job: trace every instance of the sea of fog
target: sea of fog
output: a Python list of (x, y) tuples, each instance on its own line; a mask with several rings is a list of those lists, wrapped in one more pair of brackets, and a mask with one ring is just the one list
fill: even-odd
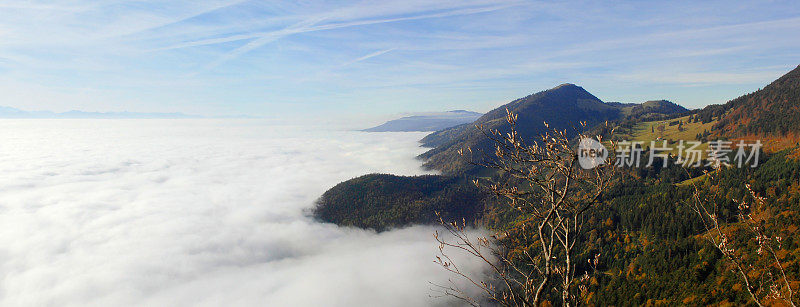
[[(450, 304), (454, 301), (431, 298), (430, 282), (445, 284), (450, 276), (432, 262), (438, 250), (432, 235), (434, 228), (419, 226), (381, 233), (320, 223), (307, 217), (307, 211), (324, 191), (339, 182), (365, 173), (380, 172), (409, 175), (424, 173), (415, 157), (424, 150), (416, 143), (425, 133), (365, 133), (321, 127), (276, 125), (260, 120), (0, 120), (0, 306), (355, 306), (413, 306)], [(466, 271), (479, 272), (480, 266), (464, 262)]]

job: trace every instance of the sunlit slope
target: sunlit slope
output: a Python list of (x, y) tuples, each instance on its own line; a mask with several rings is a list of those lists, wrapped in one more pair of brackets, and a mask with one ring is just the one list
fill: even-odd
[(651, 141), (655, 141), (657, 146), (661, 146), (662, 142), (666, 140), (669, 147), (673, 149), (670, 153), (678, 154), (677, 146), (682, 139), (684, 142), (695, 141), (699, 141), (703, 144), (696, 148), (706, 151), (707, 147), (707, 141), (712, 141), (710, 133), (713, 126), (717, 123), (717, 119), (704, 123), (699, 120), (695, 120), (691, 115), (667, 120), (649, 121), (636, 123), (631, 131), (625, 131), (616, 134), (616, 139), (621, 140), (626, 140), (632, 142), (642, 142), (642, 147), (650, 147)]

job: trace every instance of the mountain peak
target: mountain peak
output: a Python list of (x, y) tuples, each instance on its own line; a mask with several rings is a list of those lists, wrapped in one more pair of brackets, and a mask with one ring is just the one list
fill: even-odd
[(515, 125), (520, 137), (526, 139), (536, 138), (548, 129), (543, 123), (547, 122), (553, 129), (567, 129), (569, 133), (573, 133), (572, 125), (582, 121), (591, 126), (607, 120), (619, 118), (621, 114), (618, 108), (608, 105), (581, 87), (570, 83), (565, 83), (550, 89), (546, 90), (517, 99), (488, 112), (475, 121), (474, 125), (463, 125), (435, 132), (425, 137), (422, 141), (426, 147), (435, 147), (419, 157), (426, 159), (425, 167), (436, 169), (445, 174), (456, 174), (462, 171), (475, 171), (474, 167), (459, 158), (458, 150), (464, 145), (468, 146), (474, 150), (487, 152), (493, 149), (493, 144), (478, 131), (475, 125), (479, 125), (484, 129), (490, 130), (495, 129), (502, 132), (510, 131), (510, 125), (506, 120), (507, 110), (519, 116)]
[(600, 101), (597, 97), (590, 93), (582, 87), (572, 83), (564, 83), (557, 86), (547, 90), (542, 91), (533, 95), (555, 95), (559, 96), (566, 95), (572, 96), (579, 97), (579, 99), (588, 99)]
[(582, 87), (575, 85), (577, 84), (569, 83), (563, 83), (559, 85), (551, 89), (551, 90), (564, 89), (582, 89)]

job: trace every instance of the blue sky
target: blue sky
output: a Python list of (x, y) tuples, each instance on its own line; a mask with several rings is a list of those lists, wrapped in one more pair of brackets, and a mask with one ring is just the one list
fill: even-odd
[(668, 99), (691, 108), (723, 102), (761, 87), (800, 64), (800, 5), (792, 1), (735, 2), (723, 1), (669, 3), (572, 1), (557, 2), (468, 0), (464, 1), (295, 1), (69, 0), (37, 1), (3, 0), (0, 9), (0, 104), (28, 110), (56, 110), (175, 112), (208, 115), (247, 114), (261, 116), (377, 116), (410, 112), (462, 109), (486, 111), (511, 100), (566, 82), (577, 83), (605, 101), (639, 102), (654, 99)]

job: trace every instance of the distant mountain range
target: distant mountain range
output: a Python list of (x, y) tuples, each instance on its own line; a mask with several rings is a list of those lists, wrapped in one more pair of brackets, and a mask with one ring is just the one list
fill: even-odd
[(26, 111), (10, 107), (0, 106), (0, 118), (29, 118), (54, 119), (58, 118), (89, 119), (132, 119), (136, 118), (145, 119), (158, 119), (181, 118), (200, 118), (200, 116), (196, 116), (179, 113), (149, 113), (127, 112), (92, 112), (76, 111), (76, 110), (65, 112), (39, 111)]
[(434, 113), (429, 113), (411, 116), (403, 117), (399, 119), (389, 121), (378, 126), (362, 130), (368, 132), (396, 132), (419, 131), (436, 131), (467, 123), (472, 123), (483, 114), (480, 113), (462, 110), (455, 110), (451, 111)]

